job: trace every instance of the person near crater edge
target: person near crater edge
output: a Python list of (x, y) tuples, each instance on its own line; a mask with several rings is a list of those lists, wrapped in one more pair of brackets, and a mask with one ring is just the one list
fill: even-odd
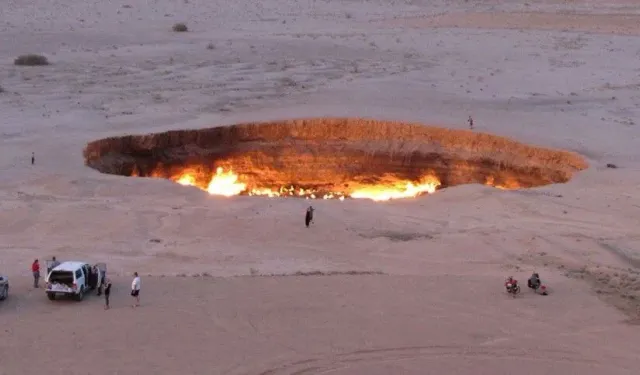
[(311, 206), (309, 206), (306, 211), (305, 218), (305, 224), (307, 228), (308, 228), (310, 224), (313, 220), (313, 214), (314, 208)]

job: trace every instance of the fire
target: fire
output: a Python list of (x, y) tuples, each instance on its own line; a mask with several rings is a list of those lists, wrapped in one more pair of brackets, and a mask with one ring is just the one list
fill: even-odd
[(485, 181), (485, 185), (491, 186), (498, 189), (503, 190), (507, 190), (518, 189), (521, 187), (518, 182), (511, 179), (507, 179), (503, 184), (496, 184), (493, 176), (488, 176)]
[[(441, 181), (433, 174), (429, 174), (416, 182), (404, 180), (397, 180), (392, 176), (383, 176), (381, 183), (374, 185), (354, 185), (347, 191), (320, 192), (315, 190), (292, 186), (283, 186), (278, 188), (260, 187), (249, 187), (248, 182), (242, 182), (243, 178), (237, 174), (230, 168), (226, 170), (222, 167), (217, 167), (215, 174), (206, 183), (207, 178), (205, 173), (197, 168), (188, 168), (169, 178), (182, 186), (194, 186), (206, 191), (212, 195), (219, 195), (229, 197), (244, 194), (252, 196), (281, 197), (289, 196), (296, 197), (303, 197), (307, 199), (337, 199), (342, 200), (346, 198), (363, 199), (369, 199), (380, 202), (396, 199), (415, 197), (424, 194), (433, 194), (441, 185)], [(519, 189), (520, 185), (514, 180), (507, 179), (500, 184), (496, 183), (493, 176), (488, 176), (485, 181), (485, 185), (504, 190)], [(154, 171), (151, 177), (162, 177), (162, 172)]]
[(218, 167), (214, 176), (213, 176), (206, 189), (209, 194), (216, 195), (231, 196), (238, 195), (246, 190), (246, 184), (238, 182), (238, 175), (234, 174), (232, 170), (225, 172), (222, 167)]
[(182, 185), (185, 186), (196, 186), (196, 181), (194, 176), (189, 174), (184, 174), (179, 177), (176, 181), (177, 183)]
[[(202, 172), (191, 168), (184, 170), (179, 174), (169, 178), (182, 186), (194, 186), (206, 191), (212, 195), (220, 195), (228, 197), (243, 194), (254, 196), (281, 197), (286, 196), (296, 196), (311, 199), (336, 199), (343, 200), (347, 197), (361, 199), (370, 199), (376, 201), (387, 201), (393, 199), (415, 197), (424, 193), (433, 194), (441, 183), (435, 176), (429, 175), (418, 182), (404, 181), (398, 181), (376, 185), (367, 185), (355, 188), (348, 192), (342, 192), (338, 191), (321, 193), (312, 189), (308, 189), (292, 186), (284, 186), (275, 189), (262, 187), (248, 188), (247, 183), (241, 181), (241, 177), (230, 168), (226, 170), (222, 167), (218, 167), (208, 183), (203, 183)], [(152, 176), (159, 177), (159, 173), (153, 173)]]
[(428, 176), (417, 184), (410, 182), (402, 182), (391, 185), (370, 186), (355, 190), (349, 196), (353, 198), (365, 198), (377, 201), (385, 201), (393, 199), (414, 197), (424, 193), (431, 194), (435, 193), (436, 189), (441, 185), (440, 181), (434, 176)]
[[(441, 184), (440, 180), (433, 174), (429, 174), (418, 181), (397, 180), (392, 176), (382, 176), (382, 182), (376, 185), (356, 185), (345, 191), (322, 192), (293, 186), (282, 186), (278, 188), (260, 187), (252, 187), (230, 168), (226, 170), (222, 167), (217, 167), (214, 175), (206, 183), (207, 178), (202, 171), (196, 168), (189, 168), (184, 170), (179, 174), (170, 178), (175, 182), (184, 186), (194, 186), (206, 191), (212, 195), (221, 195), (227, 197), (243, 194), (256, 196), (277, 197), (303, 197), (307, 199), (335, 199), (344, 200), (345, 198), (368, 199), (378, 202), (396, 199), (415, 197), (424, 194), (434, 194)], [(488, 176), (485, 182), (486, 185), (505, 190), (516, 189), (520, 187), (516, 181), (507, 180), (498, 185), (492, 176)], [(162, 176), (158, 170), (151, 174), (156, 177)]]

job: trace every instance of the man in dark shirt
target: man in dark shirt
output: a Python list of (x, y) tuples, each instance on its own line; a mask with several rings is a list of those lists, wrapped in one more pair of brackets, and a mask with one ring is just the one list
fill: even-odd
[(105, 300), (105, 310), (109, 309), (110, 308), (109, 304), (110, 290), (112, 284), (111, 283), (110, 279), (106, 279), (104, 285), (103, 285)]
[(314, 208), (311, 206), (310, 205), (306, 212), (305, 217), (305, 224), (307, 228), (308, 228), (310, 224), (313, 220), (313, 214)]

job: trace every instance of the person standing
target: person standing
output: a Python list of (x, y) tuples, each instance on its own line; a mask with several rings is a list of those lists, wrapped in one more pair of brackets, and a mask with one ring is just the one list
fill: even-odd
[(474, 129), (474, 122), (472, 117), (470, 115), (468, 118), (469, 129), (472, 130)]
[(105, 301), (105, 310), (108, 310), (110, 307), (110, 302), (109, 298), (110, 298), (111, 280), (107, 278), (106, 280), (105, 278), (105, 282), (103, 285), (103, 289)]
[(35, 259), (31, 267), (32, 272), (34, 281), (34, 288), (39, 288), (40, 268), (39, 262), (38, 259)]
[(47, 270), (47, 273), (50, 273), (53, 269), (59, 265), (61, 265), (60, 264), (59, 260), (58, 262), (55, 256), (54, 257), (53, 255), (52, 260)]
[(35, 156), (34, 152), (32, 152), (31, 159), (31, 164), (34, 165), (35, 161)]
[(311, 206), (310, 205), (306, 211), (305, 218), (305, 224), (307, 228), (308, 228), (310, 224), (313, 220), (313, 214), (314, 208)]
[(132, 307), (140, 306), (140, 296), (139, 296), (141, 284), (140, 278), (137, 272), (134, 272), (134, 278), (132, 282), (131, 289), (131, 296), (133, 296), (134, 297), (136, 302)]

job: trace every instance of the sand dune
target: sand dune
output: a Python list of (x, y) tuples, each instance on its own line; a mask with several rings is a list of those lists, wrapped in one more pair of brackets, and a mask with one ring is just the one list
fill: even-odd
[[(0, 17), (0, 138), (0, 273), (11, 277), (11, 298), (0, 303), (0, 375), (46, 372), (50, 374), (494, 374), (636, 374), (639, 367), (637, 325), (640, 314), (640, 278), (637, 229), (640, 224), (638, 122), (640, 115), (637, 52), (640, 8), (632, 1), (450, 2), (314, 1), (222, 2), (29, 0), (4, 4)], [(128, 178), (100, 173), (84, 165), (83, 149), (88, 142), (108, 137), (287, 119), (324, 117), (367, 118), (466, 129), (466, 117), (473, 116), (477, 130), (528, 144), (579, 153), (590, 167), (575, 173), (568, 183), (515, 191), (502, 191), (478, 184), (456, 186), (422, 198), (385, 203), (214, 196), (161, 179)], [(97, 296), (80, 303), (47, 300), (42, 290), (31, 289), (29, 266), (32, 260), (52, 257), (107, 262), (115, 285), (112, 310), (104, 311)], [(546, 298), (526, 291), (516, 300), (504, 295), (503, 278), (511, 274), (523, 281), (536, 269), (552, 291)], [(132, 310), (127, 289), (134, 270), (143, 274), (142, 307)], [(16, 56), (29, 53), (46, 55), (50, 66), (13, 66)], [(314, 225), (304, 228), (304, 209), (311, 203), (317, 209)], [(190, 31), (176, 34), (171, 26), (184, 21)]]

